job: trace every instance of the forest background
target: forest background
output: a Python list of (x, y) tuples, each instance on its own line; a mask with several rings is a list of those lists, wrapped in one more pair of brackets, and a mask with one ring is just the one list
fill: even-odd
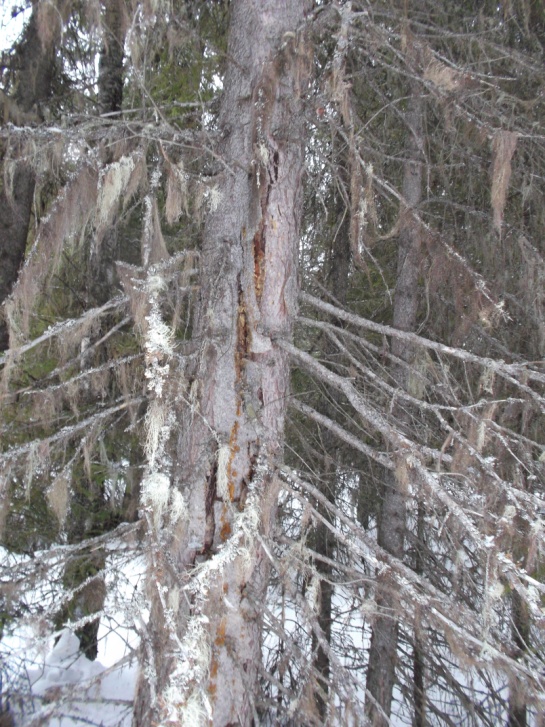
[[(308, 2), (300, 0), (37, 0), (12, 6), (14, 18), (26, 12), (20, 36), (2, 53), (0, 103), (0, 345), (1, 717), (6, 724), (76, 724), (289, 725), (542, 725), (545, 712), (543, 633), (545, 259), (545, 8), (541, 0), (367, 0)], [(110, 634), (125, 642), (106, 671), (95, 661)], [(112, 694), (107, 680), (139, 665), (129, 692)]]

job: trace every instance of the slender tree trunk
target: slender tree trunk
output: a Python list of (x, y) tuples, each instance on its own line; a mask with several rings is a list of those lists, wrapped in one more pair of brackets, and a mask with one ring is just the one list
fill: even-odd
[[(403, 194), (407, 207), (403, 214), (399, 239), (398, 261), (393, 320), (394, 327), (407, 331), (415, 331), (419, 297), (418, 280), (421, 256), (420, 247), (420, 231), (410, 211), (421, 202), (423, 165), (422, 160), (423, 140), (422, 117), (422, 103), (417, 90), (413, 89), (407, 115), (409, 134), (403, 184)], [(366, 714), (373, 727), (385, 726), (390, 713), (396, 670), (398, 629), (395, 588), (387, 573), (377, 576), (376, 607), (377, 615), (373, 625), (366, 687), (371, 697), (366, 703)], [(381, 512), (378, 525), (378, 544), (391, 554), (400, 559), (404, 557), (404, 537), (406, 525), (405, 484), (390, 476), (385, 482)], [(392, 353), (404, 362), (411, 363), (415, 352), (404, 343), (397, 340), (392, 340)], [(392, 373), (399, 387), (408, 390), (409, 380), (406, 368), (400, 365), (393, 367)], [(403, 422), (403, 411), (398, 408), (397, 416)]]
[[(512, 627), (513, 639), (518, 651), (519, 658), (523, 656), (528, 650), (530, 642), (530, 616), (528, 606), (516, 591), (511, 594), (512, 608)], [(521, 688), (515, 681), (510, 688), (507, 727), (527, 727), (527, 714), (526, 701), (523, 695), (520, 694)]]
[[(425, 709), (426, 703), (425, 682), (424, 678), (425, 670), (424, 651), (418, 625), (416, 623), (414, 636), (413, 659), (413, 682), (414, 710), (413, 727), (426, 727), (426, 713)], [(423, 571), (423, 560), (420, 545), (424, 537), (424, 520), (425, 510), (422, 503), (418, 503), (417, 510), (416, 551), (414, 569), (417, 574), (422, 575)]]
[(100, 52), (99, 65), (98, 91), (99, 113), (106, 114), (121, 111), (123, 94), (123, 63), (125, 32), (123, 18), (123, 10), (121, 0), (107, 0), (104, 14), (102, 47)]
[[(7, 297), (11, 291), (24, 258), (30, 221), (35, 182), (34, 172), (29, 164), (24, 161), (17, 161), (15, 165), (12, 180), (8, 181), (5, 174), (0, 195), (0, 305)], [(9, 337), (6, 322), (0, 319), (0, 351), (6, 350), (9, 345)]]
[(188, 518), (176, 526), (163, 520), (156, 534), (151, 533), (153, 560), (150, 576), (151, 615), (144, 643), (144, 669), (153, 679), (141, 679), (135, 711), (135, 725), (147, 726), (159, 721), (171, 724), (250, 725), (255, 718), (261, 648), (261, 612), (268, 582), (268, 559), (263, 544), (274, 522), (278, 488), (275, 467), (282, 457), (284, 420), (289, 382), (289, 359), (274, 341), (290, 336), (297, 302), (297, 256), (304, 164), (304, 126), (301, 97), (308, 73), (308, 52), (298, 31), (303, 22), (305, 4), (299, 0), (238, 0), (232, 4), (227, 69), (219, 121), (222, 142), (218, 152), (226, 168), (214, 194), (218, 207), (208, 215), (201, 261), (201, 299), (193, 336), (199, 352), (186, 374), (190, 389), (183, 395), (192, 406), (180, 409), (181, 424), (175, 442), (174, 488), (186, 499)]
[[(104, 8), (102, 33), (102, 44), (99, 60), (98, 93), (99, 114), (116, 114), (115, 118), (120, 120), (123, 98), (123, 66), (125, 35), (126, 31), (122, 0), (107, 0)], [(113, 225), (104, 234), (99, 245), (92, 250), (88, 276), (88, 288), (90, 305), (102, 305), (109, 297), (117, 281), (116, 262), (118, 255), (118, 242), (117, 225)]]
[[(517, 591), (513, 590), (511, 594), (511, 624), (512, 638), (516, 649), (515, 658), (522, 660), (527, 656), (531, 649), (531, 627), (532, 621), (531, 612), (528, 604)], [(527, 696), (524, 681), (519, 678), (510, 679), (508, 706), (507, 727), (527, 727), (528, 721)], [(518, 525), (512, 546), (513, 554), (517, 561), (524, 562), (525, 570), (528, 574), (533, 575), (535, 571), (535, 560), (530, 554), (531, 550), (529, 543), (531, 537), (529, 524), (525, 522)], [(522, 432), (526, 434), (523, 424)]]
[[(337, 302), (346, 304), (351, 256), (350, 237), (350, 218), (346, 213), (344, 201), (339, 198), (335, 211), (335, 218), (344, 220), (333, 238), (330, 263), (329, 288)], [(315, 566), (321, 578), (318, 621), (321, 634), (328, 645), (331, 641), (333, 585), (331, 581), (332, 569), (329, 564), (318, 559)], [(312, 649), (315, 654), (314, 666), (321, 677), (315, 693), (315, 699), (318, 713), (324, 722), (327, 718), (327, 696), (330, 671), (329, 654), (314, 636)], [(324, 431), (323, 442), (324, 455), (327, 459), (326, 468), (327, 476), (322, 485), (323, 491), (330, 502), (335, 502), (337, 495), (337, 461), (336, 450), (339, 441), (330, 431)], [(317, 553), (334, 560), (335, 538), (331, 530), (323, 521), (319, 521), (315, 529), (313, 546)], [(334, 355), (337, 351), (327, 338), (324, 342), (324, 352), (328, 355)], [(319, 503), (316, 508), (324, 518), (329, 520), (331, 516), (327, 508)], [(343, 180), (347, 188), (346, 173)], [(336, 324), (343, 325), (337, 319)], [(335, 397), (335, 391), (330, 396)]]

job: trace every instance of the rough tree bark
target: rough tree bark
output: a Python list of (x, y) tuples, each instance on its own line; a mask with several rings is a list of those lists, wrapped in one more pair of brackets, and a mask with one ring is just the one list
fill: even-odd
[(180, 724), (199, 724), (205, 714), (209, 725), (250, 725), (255, 717), (261, 649), (261, 608), (268, 582), (268, 560), (263, 543), (275, 517), (278, 483), (274, 469), (282, 457), (284, 420), (289, 382), (288, 358), (274, 342), (290, 336), (297, 302), (297, 250), (302, 201), (305, 132), (301, 101), (309, 70), (308, 52), (301, 29), (307, 4), (298, 0), (238, 0), (232, 4), (227, 68), (219, 120), (222, 141), (217, 151), (225, 164), (215, 192), (216, 208), (208, 215), (201, 258), (201, 298), (193, 336), (199, 351), (185, 372), (189, 407), (180, 407), (174, 452), (173, 484), (186, 500), (188, 517), (183, 523), (152, 535), (153, 561), (150, 578), (151, 616), (144, 644), (146, 679), (141, 679), (135, 711), (135, 725), (147, 725), (159, 720)]
[[(418, 89), (413, 87), (407, 114), (408, 137), (407, 154), (403, 182), (403, 196), (406, 204), (400, 226), (397, 272), (393, 318), (394, 327), (407, 331), (414, 331), (416, 327), (419, 293), (418, 280), (421, 256), (420, 229), (410, 211), (420, 204), (422, 191), (423, 155), (422, 101), (418, 94)], [(376, 605), (377, 615), (373, 623), (366, 688), (371, 698), (366, 700), (366, 714), (373, 727), (383, 727), (388, 724), (394, 687), (397, 656), (398, 624), (396, 616), (396, 605), (395, 589), (387, 573), (377, 576)], [(399, 482), (395, 476), (388, 476), (385, 483), (378, 527), (378, 544), (395, 557), (403, 559), (406, 522), (405, 483)], [(392, 342), (392, 354), (405, 363), (413, 363), (414, 348), (395, 338)], [(398, 364), (392, 368), (392, 375), (400, 388), (408, 391), (410, 387), (408, 368)], [(398, 407), (397, 415), (400, 421), (406, 419), (402, 408)]]

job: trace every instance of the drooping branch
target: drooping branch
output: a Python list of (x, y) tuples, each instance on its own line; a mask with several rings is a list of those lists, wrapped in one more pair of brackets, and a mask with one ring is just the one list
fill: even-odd
[[(288, 352), (293, 359), (310, 373), (342, 392), (367, 426), (381, 435), (395, 451), (395, 460), (398, 467), (406, 468), (405, 476), (407, 483), (411, 482), (420, 488), (437, 503), (447, 508), (461, 525), (467, 535), (482, 553), (486, 553), (489, 549), (486, 538), (472, 520), (469, 513), (454, 500), (444, 487), (438, 474), (429, 471), (422, 462), (418, 444), (410, 439), (397, 428), (394, 423), (367, 403), (349, 379), (336, 374), (328, 369), (311, 356), (284, 340), (278, 339), (277, 345)], [(501, 564), (506, 576), (512, 575), (518, 580), (517, 570), (513, 564), (506, 561)], [(527, 516), (537, 516), (540, 499), (532, 498), (535, 512)], [(504, 483), (505, 492), (510, 493), (511, 489)], [(496, 480), (502, 481), (495, 475)]]
[(495, 633), (490, 629), (483, 628), (482, 615), (457, 601), (451, 600), (447, 594), (436, 588), (426, 579), (384, 550), (349, 517), (339, 508), (334, 505), (315, 487), (288, 468), (282, 468), (282, 478), (302, 502), (307, 502), (304, 492), (320, 503), (335, 515), (335, 519), (343, 527), (333, 525), (331, 520), (320, 515), (318, 509), (314, 510), (314, 517), (321, 517), (339, 540), (345, 543), (353, 557), (358, 556), (374, 567), (381, 566), (390, 569), (399, 587), (399, 604), (407, 620), (412, 622), (415, 606), (425, 609), (426, 618), (455, 640), (460, 651), (467, 654), (468, 659), (485, 667), (492, 665), (509, 673), (521, 670), (531, 680), (534, 699), (543, 700), (543, 680), (530, 664), (520, 664), (505, 649), (504, 641), (500, 632)]

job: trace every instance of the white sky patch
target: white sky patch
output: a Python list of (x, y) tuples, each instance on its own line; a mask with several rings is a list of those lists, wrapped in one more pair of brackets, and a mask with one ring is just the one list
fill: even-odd
[(31, 13), (31, 7), (26, 8), (24, 11), (18, 12), (14, 18), (11, 11), (19, 4), (12, 2), (0, 3), (0, 52), (9, 49), (19, 37), (23, 29), (25, 22), (27, 22)]

